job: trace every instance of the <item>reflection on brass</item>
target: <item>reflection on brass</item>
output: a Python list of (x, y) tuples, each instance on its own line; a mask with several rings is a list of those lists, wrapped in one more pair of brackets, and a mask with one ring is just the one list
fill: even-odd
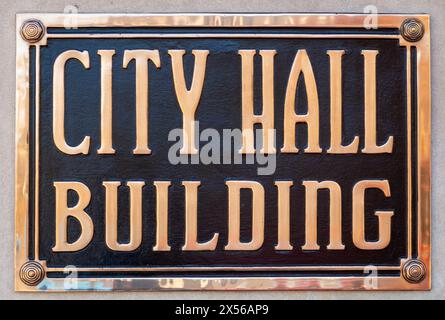
[(217, 243), (219, 235), (218, 233), (215, 233), (212, 238), (212, 239), (204, 243), (199, 243), (197, 231), (198, 231), (198, 216), (197, 218), (198, 210), (198, 188), (201, 182), (195, 181), (185, 181), (181, 183), (185, 188), (185, 205), (186, 209), (185, 216), (186, 233), (185, 238), (185, 243), (182, 249), (185, 251), (211, 251), (215, 250)]
[(292, 246), (290, 242), (290, 189), (293, 184), (293, 181), (276, 181), (275, 184), (277, 186), (278, 194), (278, 243), (275, 247), (276, 250), (292, 250)]
[(171, 181), (155, 181), (154, 185), (156, 189), (156, 244), (153, 248), (154, 251), (170, 251), (170, 247), (168, 243), (168, 190), (171, 184)]
[[(228, 242), (224, 250), (246, 250), (250, 251), (259, 249), (262, 245), (264, 240), (264, 223), (265, 215), (264, 211), (265, 203), (264, 188), (260, 183), (253, 181), (225, 181), (228, 188), (228, 221)], [(252, 192), (252, 238), (250, 242), (241, 242), (240, 237), (240, 205), (241, 207), (240, 196), (241, 189), (250, 189)]]
[(24, 21), (21, 27), (21, 35), (23, 39), (31, 43), (33, 43), (37, 42), (42, 39), (45, 33), (45, 27), (41, 21), (36, 19), (32, 19)]
[(101, 56), (101, 145), (98, 151), (99, 154), (114, 154), (115, 152), (112, 145), (112, 58), (115, 54), (115, 50), (98, 50), (97, 54)]
[(188, 91), (184, 74), (183, 57), (186, 50), (168, 50), (168, 54), (171, 56), (174, 85), (177, 99), (183, 115), (183, 138), (184, 144), (180, 150), (180, 154), (197, 154), (195, 134), (195, 115), (201, 96), (204, 83), (207, 58), (210, 50), (191, 50), (195, 58), (195, 62), (191, 87)]
[(29, 261), (22, 265), (19, 272), (20, 278), (23, 282), (24, 283), (29, 286), (35, 286), (41, 282), (44, 279), (45, 275), (45, 271), (40, 263), (39, 263), (35, 261)]
[(132, 251), (137, 249), (140, 245), (142, 241), (142, 189), (145, 184), (143, 181), (130, 181), (126, 183), (130, 190), (130, 234), (128, 243), (118, 243), (118, 189), (121, 183), (116, 181), (106, 181), (102, 183), (106, 190), (105, 218), (106, 236), (106, 244), (111, 250), (118, 251)]
[(272, 154), (276, 152), (273, 139), (269, 138), (269, 134), (274, 128), (274, 57), (276, 54), (276, 50), (260, 50), (260, 55), (262, 58), (262, 83), (263, 105), (263, 111), (261, 115), (254, 115), (254, 57), (257, 50), (239, 50), (238, 53), (241, 57), (242, 65), (241, 69), (242, 75), (242, 86), (241, 90), (242, 94), (242, 147), (239, 153), (248, 154), (255, 154), (254, 135), (254, 123), (262, 124), (263, 146), (261, 153)]
[[(163, 33), (161, 28), (154, 34), (128, 33), (45, 33), (34, 43), (23, 37), (22, 26), (28, 19), (38, 20), (48, 28), (63, 28), (67, 16), (58, 14), (19, 14), (17, 18), (17, 61), (16, 173), (15, 274), (17, 291), (49, 291), (66, 290), (63, 278), (45, 278), (45, 272), (63, 272), (63, 267), (46, 265), (30, 238), (30, 222), (39, 220), (39, 169), (32, 173), (34, 179), (30, 179), (30, 164), (39, 165), (39, 64), (40, 46), (47, 46), (46, 39), (95, 39), (192, 38), (322, 39), (390, 39), (399, 41), (399, 46), (407, 48), (407, 110), (412, 98), (417, 118), (416, 128), (411, 128), (409, 118), (406, 130), (407, 137), (412, 135), (415, 148), (407, 147), (407, 159), (416, 158), (417, 166), (407, 165), (407, 174), (417, 177), (411, 182), (418, 202), (411, 213), (417, 216), (417, 231), (408, 220), (408, 239), (416, 236), (417, 248), (411, 251), (411, 239), (407, 245), (408, 263), (402, 255), (400, 265), (377, 265), (378, 270), (401, 271), (398, 275), (379, 277), (379, 290), (426, 290), (430, 288), (430, 127), (430, 28), (428, 15), (416, 15), (415, 19), (420, 23), (422, 36), (414, 42), (402, 32), (404, 22), (412, 17), (405, 15), (379, 15), (378, 28), (401, 28), (400, 34), (348, 34), (332, 34), (321, 31), (313, 34), (278, 32), (253, 34), (248, 32), (232, 33)], [(337, 290), (367, 290), (364, 286), (363, 265), (329, 265), (247, 266), (124, 266), (120, 267), (110, 266), (80, 267), (78, 272), (90, 272), (94, 274), (81, 281), (78, 290), (137, 290), (144, 289), (167, 290), (301, 290), (314, 289)], [(366, 15), (318, 14), (313, 15), (283, 14), (220, 15), (216, 14), (178, 15), (131, 15), (81, 14), (78, 18), (78, 27), (185, 27), (228, 27), (251, 28), (260, 27), (353, 28), (363, 28)], [(87, 187), (79, 182), (55, 182), (57, 220), (63, 222), (69, 216), (81, 221), (82, 231), (77, 241), (69, 243), (61, 236), (67, 229), (56, 231), (56, 242), (64, 251), (74, 244), (84, 248), (95, 230), (85, 209), (91, 196)], [(298, 106), (294, 106), (297, 80), (299, 76), (305, 81), (308, 99), (315, 96), (309, 92), (312, 77), (314, 83), (312, 93), (316, 91), (315, 77), (319, 77), (318, 73), (300, 71), (297, 76), (293, 67), (285, 100), (292, 106), (285, 110), (293, 117), (285, 117), (288, 129), (294, 127), (293, 137), (287, 129), (288, 144), (283, 146), (283, 152), (298, 152), (295, 143), (295, 127), (299, 122), (294, 118), (308, 116), (298, 114)], [(392, 151), (392, 137), (388, 137), (386, 145), (376, 146), (372, 138), (374, 123), (372, 116), (376, 80), (375, 65), (378, 56), (364, 53), (366, 80), (365, 97), (369, 118), (364, 122), (368, 129), (368, 144), (363, 147), (385, 147), (384, 153)], [(213, 271), (219, 271), (319, 271), (333, 272), (328, 276), (261, 276), (195, 277), (181, 276), (182, 271)], [(162, 251), (169, 250), (168, 237), (168, 181), (164, 186), (155, 182), (157, 207), (157, 250)], [(338, 82), (331, 82), (331, 109), (337, 112), (331, 113), (331, 137), (341, 131), (341, 97), (336, 94), (342, 90), (337, 71), (341, 65), (340, 53), (331, 60), (331, 77)], [(289, 250), (287, 199), (293, 194), (288, 192), (291, 184), (278, 182), (280, 197), (278, 204), (279, 225), (277, 247)], [(75, 154), (85, 154), (85, 144), (71, 147), (66, 144), (63, 130), (64, 118), (59, 115), (64, 102), (63, 92), (59, 86), (57, 104), (57, 145), (62, 151), (79, 148)], [(29, 287), (23, 279), (22, 268), (29, 260), (31, 251), (42, 269), (40, 286)], [(101, 146), (111, 147), (111, 112), (111, 98), (103, 96), (103, 109)], [(379, 241), (364, 243), (381, 245), (392, 235), (388, 232), (391, 220), (388, 210), (385, 216), (378, 216)], [(354, 210), (357, 226), (364, 215), (365, 190), (355, 192)], [(410, 86), (411, 76), (409, 64), (411, 47), (416, 49), (416, 72), (411, 75), (416, 80), (415, 93), (411, 98)], [(118, 272), (176, 272), (175, 276), (130, 277)], [(70, 187), (77, 193), (79, 200), (75, 207), (68, 207), (65, 191)], [(307, 119), (308, 135), (312, 142), (312, 150), (320, 149), (314, 135), (320, 128), (311, 128)], [(30, 151), (30, 120), (35, 121), (35, 157)], [(144, 141), (144, 130), (140, 129), (141, 137), (137, 136), (137, 146), (147, 155), (148, 138)], [(30, 74), (30, 47), (36, 47), (34, 78)], [(354, 245), (366, 240), (364, 226), (362, 232), (356, 232)], [(39, 224), (33, 224), (34, 243), (39, 243)], [(357, 276), (341, 276), (335, 271), (359, 271)], [(35, 120), (30, 117), (30, 101), (35, 101), (36, 113)], [(189, 194), (191, 209), (198, 209), (194, 204), (195, 190)], [(110, 75), (104, 70), (103, 85), (107, 88)], [(261, 236), (252, 234), (252, 241), (257, 247)], [(264, 223), (257, 211), (253, 218), (260, 225)], [(29, 83), (35, 79), (35, 89), (32, 96)], [(36, 201), (30, 214), (29, 199)], [(144, 128), (146, 118), (141, 117), (140, 128)], [(382, 186), (382, 196), (389, 196), (389, 184), (387, 193)], [(340, 141), (337, 136), (334, 145), (343, 147)], [(63, 73), (60, 65), (57, 69), (61, 80)], [(113, 276), (102, 276), (102, 272), (110, 272)], [(253, 204), (262, 206), (257, 197)], [(237, 210), (232, 208), (235, 223)], [(136, 84), (144, 83), (136, 76)], [(27, 276), (34, 277), (36, 272), (32, 271)], [(232, 198), (232, 205), (236, 204), (236, 196)], [(418, 33), (414, 27), (410, 33)], [(306, 70), (311, 62), (307, 59)], [(410, 155), (414, 149), (418, 154)], [(407, 214), (402, 211), (393, 214)], [(415, 262), (409, 262), (412, 255)], [(195, 56), (195, 73), (197, 68)], [(79, 61), (87, 68), (86, 63)]]
[(127, 68), (130, 61), (135, 60), (135, 64), (136, 74), (135, 78), (136, 94), (136, 146), (132, 153), (136, 154), (151, 154), (151, 150), (148, 146), (148, 62), (151, 61), (158, 69), (161, 66), (159, 54), (159, 50), (124, 50), (123, 68)]
[(346, 50), (328, 50), (327, 53), (330, 58), (330, 99), (331, 113), (330, 117), (331, 135), (331, 139), (330, 148), (326, 151), (329, 153), (339, 154), (352, 153), (358, 153), (359, 137), (355, 136), (353, 140), (349, 145), (345, 146), (342, 145), (342, 68), (342, 57)]
[(53, 136), (54, 142), (60, 151), (70, 155), (83, 154), (88, 154), (90, 143), (90, 137), (86, 136), (78, 146), (72, 147), (67, 144), (65, 137), (65, 66), (68, 60), (75, 59), (81, 62), (86, 69), (90, 69), (90, 62), (89, 55), (87, 51), (68, 50), (60, 54), (56, 59), (54, 63), (53, 72)]
[[(411, 46), (407, 44), (406, 48), (407, 52), (406, 57), (406, 64), (407, 68), (406, 77), (406, 89), (407, 95), (406, 99), (407, 121), (406, 120), (407, 126), (407, 154), (411, 156), (412, 150), (412, 138), (411, 134), (412, 126), (412, 115), (411, 117), (412, 109), (412, 91), (411, 93), (412, 77), (411, 54), (409, 54), (411, 50)], [(412, 259), (412, 227), (413, 207), (408, 205), (407, 210), (408, 221), (407, 250), (407, 259)], [(407, 203), (412, 203), (413, 193), (412, 189), (413, 175), (411, 174), (412, 170), (412, 158), (408, 156), (407, 163), (407, 187), (408, 191), (407, 198)]]
[[(91, 197), (91, 192), (85, 184), (78, 182), (54, 182), (54, 186), (56, 191), (55, 222), (56, 227), (55, 238), (55, 245), (52, 250), (56, 252), (75, 252), (83, 249), (90, 243), (93, 237), (94, 227), (91, 217), (85, 212), (85, 208), (89, 205)], [(82, 232), (74, 243), (68, 243), (67, 235), (68, 221), (69, 217), (75, 218), (80, 224)], [(79, 200), (74, 207), (68, 207), (68, 192), (69, 190), (76, 192)]]
[(362, 50), (362, 54), (364, 57), (365, 97), (365, 145), (361, 152), (366, 153), (391, 153), (393, 146), (393, 136), (390, 136), (385, 144), (380, 146), (377, 145), (377, 119), (376, 88), (376, 58), (379, 52), (376, 50)]
[(385, 211), (381, 210), (376, 211), (375, 214), (378, 218), (378, 232), (379, 236), (377, 241), (369, 241), (365, 240), (365, 190), (373, 188), (383, 191), (385, 197), (389, 197), (391, 195), (389, 183), (387, 180), (364, 180), (355, 184), (353, 190), (353, 241), (356, 246), (363, 250), (377, 250), (385, 248), (389, 244), (391, 237), (391, 218), (394, 214), (394, 212), (390, 210)]
[(305, 227), (306, 241), (302, 248), (304, 250), (319, 250), (320, 248), (317, 242), (317, 231), (318, 227), (317, 220), (317, 204), (318, 200), (317, 195), (319, 189), (328, 189), (330, 196), (330, 242), (326, 249), (333, 250), (343, 250), (345, 247), (342, 242), (341, 215), (342, 212), (341, 207), (341, 188), (335, 181), (324, 181), (320, 182), (316, 181), (304, 181), (303, 184), (305, 186), (306, 196), (306, 218)]
[(422, 282), (425, 278), (426, 274), (426, 267), (424, 263), (422, 261), (418, 260), (409, 260), (403, 265), (402, 270), (403, 277), (407, 280), (405, 281), (407, 281), (411, 283), (418, 283)]
[[(303, 122), (307, 124), (308, 136), (308, 146), (304, 151), (307, 153), (321, 153), (321, 149), (319, 143), (319, 102), (316, 82), (312, 66), (306, 50), (302, 49), (297, 52), (291, 69), (285, 96), (284, 117), (284, 144), (281, 150), (284, 153), (296, 153), (299, 151), (295, 144), (295, 138), (296, 124)], [(308, 110), (306, 114), (295, 114), (295, 97), (299, 75), (303, 74), (307, 92), (308, 106)]]
[(423, 23), (419, 20), (415, 18), (410, 18), (405, 20), (402, 24), (400, 28), (400, 32), (403, 38), (408, 41), (411, 42), (416, 42), (422, 39), (423, 35), (424, 35), (425, 31)]

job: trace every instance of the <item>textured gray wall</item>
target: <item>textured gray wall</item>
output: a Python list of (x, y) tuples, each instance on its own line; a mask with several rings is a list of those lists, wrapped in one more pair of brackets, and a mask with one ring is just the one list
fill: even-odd
[[(0, 5), (1, 18), (0, 23), (0, 76), (0, 147), (0, 299), (77, 299), (100, 298), (111, 299), (115, 298), (138, 299), (206, 299), (242, 299), (367, 299), (375, 298), (382, 299), (409, 298), (428, 299), (434, 298), (445, 299), (445, 287), (445, 215), (441, 210), (445, 205), (445, 190), (441, 185), (445, 177), (445, 142), (443, 130), (445, 119), (444, 97), (445, 85), (443, 55), (445, 48), (445, 0), (383, 0), (379, 1), (365, 0), (323, 0), (319, 1), (295, 0), (250, 0), (246, 1), (226, 0), (203, 0), (197, 1), (181, 0), (39, 0), (1, 0)], [(49, 12), (62, 13), (66, 5), (78, 5), (80, 13), (112, 12), (117, 13), (222, 12), (323, 12), (331, 13), (342, 12), (362, 13), (365, 6), (374, 4), (380, 13), (431, 13), (432, 55), (432, 235), (432, 291), (428, 292), (202, 292), (179, 292), (151, 293), (147, 292), (119, 293), (51, 293), (33, 294), (15, 293), (13, 288), (14, 182), (15, 78), (15, 14), (26, 12)]]

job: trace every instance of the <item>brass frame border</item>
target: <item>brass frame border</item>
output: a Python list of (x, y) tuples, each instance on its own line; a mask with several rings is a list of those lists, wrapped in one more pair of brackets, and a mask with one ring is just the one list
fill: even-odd
[[(20, 35), (20, 28), (23, 22), (30, 19), (38, 19), (47, 27), (64, 27), (66, 21), (72, 17), (68, 14), (17, 14), (16, 19), (16, 130), (15, 217), (15, 287), (17, 291), (43, 291), (94, 290), (114, 291), (125, 290), (331, 290), (367, 290), (365, 283), (366, 277), (329, 276), (325, 277), (205, 277), (195, 278), (191, 277), (119, 278), (86, 278), (78, 279), (78, 288), (66, 288), (63, 278), (46, 278), (37, 286), (28, 286), (20, 280), (20, 269), (28, 260), (29, 227), (28, 223), (29, 167), (29, 50), (30, 46), (36, 46), (36, 61), (40, 46), (45, 45), (48, 38), (54, 37), (105, 37), (94, 34), (45, 34), (38, 42), (28, 43)], [(398, 38), (401, 46), (406, 46), (408, 54), (410, 47), (417, 47), (417, 170), (418, 258), (426, 267), (425, 279), (419, 283), (410, 283), (402, 277), (387, 276), (378, 278), (378, 290), (429, 290), (431, 285), (430, 238), (430, 83), (430, 32), (429, 15), (399, 15), (383, 14), (378, 16), (378, 28), (399, 28), (406, 19), (414, 17), (424, 24), (425, 32), (423, 38), (417, 42), (407, 42), (401, 35), (369, 34), (339, 35), (313, 34), (309, 35), (287, 34), (274, 34), (273, 37), (347, 38)], [(280, 27), (363, 28), (367, 16), (360, 14), (77, 14), (77, 27), (191, 27)], [(363, 270), (365, 266), (297, 266), (289, 270)], [(402, 259), (399, 267), (378, 267), (379, 270), (401, 270), (405, 262), (411, 259), (411, 242), (409, 242), (407, 259)], [(411, 70), (407, 67), (407, 107), (411, 105)], [(38, 122), (39, 94), (38, 76), (36, 76), (36, 120)], [(59, 268), (47, 268), (45, 261), (35, 260), (42, 265), (44, 271), (64, 271)], [(193, 34), (186, 37), (223, 37), (229, 35)], [(411, 155), (411, 134), (408, 133), (407, 149)], [(88, 271), (103, 271), (107, 268), (84, 268)], [(409, 132), (411, 115), (408, 111), (407, 118)], [(408, 156), (408, 172), (411, 171), (411, 160)], [(112, 34), (106, 37), (119, 37), (128, 35)], [(263, 34), (249, 34), (249, 36), (268, 37)], [(265, 267), (266, 270), (281, 269), (280, 267)], [(162, 33), (149, 36), (166, 37)], [(38, 200), (36, 196), (36, 214), (38, 214)], [(36, 62), (36, 75), (39, 71), (39, 63)], [(36, 139), (38, 139), (38, 123), (36, 124)], [(224, 267), (225, 271), (239, 268)], [(411, 229), (411, 219), (409, 219), (408, 231)], [(145, 35), (137, 34), (131, 37), (142, 37)], [(36, 170), (36, 181), (38, 184), (38, 170)], [(407, 232), (409, 240), (412, 232)], [(38, 151), (35, 160), (38, 164)], [(34, 228), (38, 231), (38, 223)], [(198, 271), (204, 269), (196, 267)]]

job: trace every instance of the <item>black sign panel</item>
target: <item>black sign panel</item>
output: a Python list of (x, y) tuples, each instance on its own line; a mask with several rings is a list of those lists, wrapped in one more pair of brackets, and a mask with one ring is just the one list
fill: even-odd
[[(55, 17), (37, 20), (24, 19), (22, 32), (24, 51), (29, 53), (29, 195), (26, 215), (29, 239), (26, 247), (21, 248), (17, 285), (22, 290), (99, 289), (377, 289), (426, 289), (429, 285), (429, 243), (425, 207), (419, 200), (429, 191), (429, 177), (420, 170), (430, 162), (419, 149), (419, 142), (429, 146), (429, 129), (422, 121), (429, 112), (429, 95), (422, 81), (429, 83), (420, 54), (430, 42), (424, 34), (428, 16), (405, 21), (403, 16), (384, 16), (381, 28), (367, 29), (358, 24), (365, 16), (335, 17), (337, 26), (320, 22), (304, 27), (281, 24), (267, 25), (267, 16), (257, 16), (241, 27), (216, 28), (210, 23), (186, 26), (181, 22), (161, 26), (140, 23), (139, 16), (120, 16), (108, 27), (85, 16), (77, 29), (62, 28)], [(42, 38), (27, 40), (26, 25), (32, 23)], [(418, 39), (404, 29), (402, 22), (419, 27)], [(74, 272), (79, 278), (67, 280), (67, 273)], [(297, 22), (305, 16), (293, 15)], [(137, 26), (126, 27), (133, 20)]]

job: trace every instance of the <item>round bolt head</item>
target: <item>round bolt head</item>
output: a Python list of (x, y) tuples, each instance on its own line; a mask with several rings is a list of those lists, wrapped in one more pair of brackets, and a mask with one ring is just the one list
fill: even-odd
[(423, 23), (419, 20), (414, 18), (409, 18), (411, 19), (406, 19), (402, 24), (400, 30), (400, 32), (403, 38), (407, 41), (412, 42), (416, 42), (422, 39), (423, 36), (425, 31)]
[(23, 22), (20, 32), (23, 39), (28, 42), (33, 43), (37, 42), (42, 39), (45, 33), (45, 28), (43, 24), (40, 20), (32, 19), (31, 20), (27, 20)]
[(419, 283), (424, 280), (424, 279), (426, 275), (426, 267), (425, 265), (422, 261), (414, 259), (406, 262), (403, 266), (402, 270), (402, 274), (406, 281), (410, 282), (411, 283)]
[(24, 264), (21, 267), (19, 272), (19, 276), (23, 283), (24, 283), (29, 286), (35, 286), (38, 284), (44, 279), (45, 275), (45, 271), (40, 263), (39, 263), (35, 261), (29, 261)]

